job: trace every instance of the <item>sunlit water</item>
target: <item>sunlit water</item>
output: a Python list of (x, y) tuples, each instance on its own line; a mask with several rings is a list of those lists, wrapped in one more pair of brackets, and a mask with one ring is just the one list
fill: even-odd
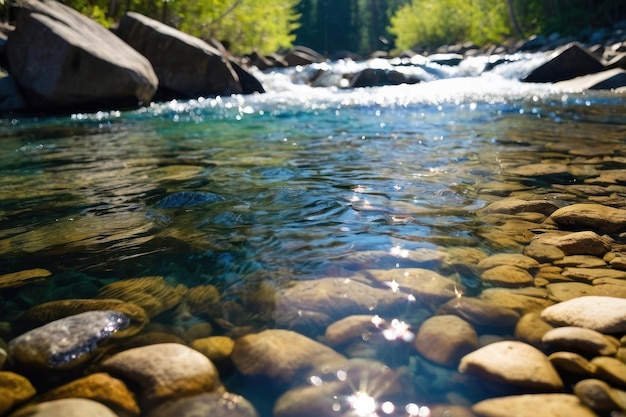
[[(78, 114), (65, 118), (0, 120), (0, 274), (38, 267), (53, 271), (53, 279), (0, 293), (4, 319), (11, 320), (30, 306), (54, 299), (94, 297), (101, 285), (124, 278), (158, 275), (188, 286), (213, 284), (234, 300), (241, 289), (260, 280), (284, 281), (349, 275), (367, 268), (397, 268), (414, 266), (400, 255), (402, 250), (462, 246), (478, 247), (491, 254), (495, 249), (477, 233), (476, 211), (519, 182), (501, 172), (507, 166), (546, 161), (567, 161), (577, 157), (570, 150), (609, 146), (615, 158), (626, 157), (626, 99), (620, 94), (563, 92), (548, 85), (522, 84), (504, 70), (480, 76), (444, 78), (421, 84), (351, 90), (310, 87), (298, 82), (306, 70), (260, 74), (268, 94), (161, 103), (137, 111)], [(164, 204), (162, 199), (181, 191), (203, 193), (207, 201), (181, 206)], [(522, 185), (543, 196), (542, 183)]]

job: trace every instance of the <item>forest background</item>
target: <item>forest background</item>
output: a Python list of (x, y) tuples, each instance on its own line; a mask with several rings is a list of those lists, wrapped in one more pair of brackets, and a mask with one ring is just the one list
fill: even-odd
[[(126, 11), (137, 11), (191, 34), (205, 39), (214, 38), (223, 42), (230, 51), (237, 54), (245, 54), (255, 51), (266, 54), (288, 49), (295, 44), (307, 46), (326, 55), (346, 51), (364, 55), (377, 50), (396, 51), (431, 48), (442, 45), (469, 42), (479, 46), (501, 43), (511, 39), (521, 39), (533, 34), (579, 35), (595, 28), (608, 27), (626, 18), (626, 0), (63, 0), (62, 2), (107, 26), (113, 26)], [(0, 0), (0, 7), (8, 10), (10, 4), (19, 4), (20, 0)]]

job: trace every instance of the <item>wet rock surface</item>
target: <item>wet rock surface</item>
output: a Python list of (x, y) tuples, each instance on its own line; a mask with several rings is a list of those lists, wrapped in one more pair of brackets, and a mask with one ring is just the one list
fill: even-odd
[(47, 369), (55, 369), (72, 368), (89, 359), (98, 344), (106, 340), (116, 331), (125, 329), (128, 325), (130, 320), (125, 314), (114, 311), (91, 311), (57, 320), (30, 331), (12, 340), (9, 344), (10, 352), (13, 358), (27, 367)]

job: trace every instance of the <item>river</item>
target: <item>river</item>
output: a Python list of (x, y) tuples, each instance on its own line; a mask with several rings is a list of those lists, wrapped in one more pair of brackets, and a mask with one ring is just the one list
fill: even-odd
[[(538, 57), (529, 55), (519, 62), (481, 75), (477, 61), (457, 69), (432, 65), (433, 80), (417, 84), (354, 89), (307, 86), (302, 81), (310, 67), (257, 74), (268, 93), (159, 103), (133, 111), (113, 111), (48, 118), (1, 119), (0, 125), (0, 275), (39, 267), (52, 272), (51, 277), (24, 286), (0, 291), (1, 319), (12, 324), (27, 308), (48, 301), (69, 298), (94, 298), (105, 284), (136, 277), (163, 276), (171, 283), (189, 287), (213, 284), (237, 312), (217, 319), (216, 334), (229, 334), (233, 327), (258, 329), (277, 327), (270, 314), (260, 314), (247, 295), (262, 282), (275, 289), (294, 281), (349, 276), (367, 269), (438, 268), (440, 262), (427, 254), (468, 246), (490, 254), (521, 250), (492, 240), (476, 212), (491, 202), (508, 196), (533, 195), (561, 206), (585, 200), (587, 196), (564, 191), (563, 186), (584, 182), (585, 174), (530, 179), (510, 174), (510, 168), (537, 163), (563, 163), (601, 170), (622, 167), (626, 156), (626, 96), (609, 92), (563, 92), (550, 85), (521, 83), (516, 77)], [(183, 316), (175, 310), (158, 315), (154, 322), (182, 329), (207, 318)], [(324, 65), (338, 73), (358, 64), (342, 62)], [(402, 319), (409, 323), (424, 320), (403, 309)], [(402, 253), (424, 253), (427, 259), (406, 256)], [(622, 199), (626, 191), (616, 190), (611, 198)], [(421, 387), (428, 394), (442, 388)]]

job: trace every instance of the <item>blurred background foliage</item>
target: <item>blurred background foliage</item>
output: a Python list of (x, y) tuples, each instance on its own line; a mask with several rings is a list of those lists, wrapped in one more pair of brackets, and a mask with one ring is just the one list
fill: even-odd
[[(214, 38), (223, 42), (229, 50), (238, 55), (256, 51), (264, 55), (290, 48), (294, 43), (310, 47), (324, 54), (330, 54), (341, 51), (365, 54), (378, 50), (396, 50), (430, 48), (442, 45), (469, 42), (481, 46), (536, 34), (576, 35), (593, 28), (608, 27), (626, 18), (626, 0), (61, 0), (66, 4), (106, 26), (113, 26), (126, 11), (136, 11), (204, 39)], [(6, 9), (9, 2), (18, 3), (23, 0), (0, 0), (0, 8)]]

